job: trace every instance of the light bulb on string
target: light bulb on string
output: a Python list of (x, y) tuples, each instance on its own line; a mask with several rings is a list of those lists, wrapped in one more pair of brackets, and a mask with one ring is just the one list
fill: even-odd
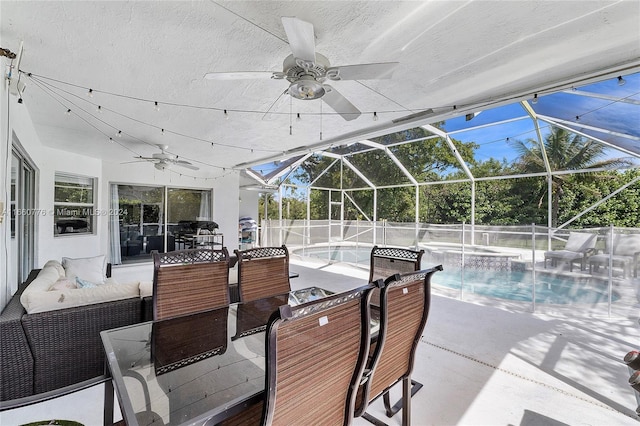
[(296, 121), (300, 122), (301, 121), (301, 117), (300, 113), (297, 113), (296, 120)]
[(154, 103), (154, 109), (155, 111), (159, 111), (160, 109), (159, 103), (156, 100)]
[(538, 100), (538, 95), (536, 94), (535, 93), (532, 100), (532, 104), (537, 104)]
[(67, 112), (66, 110), (65, 115), (70, 116), (71, 114), (71, 109), (67, 109)]
[(103, 111), (100, 105), (97, 106), (97, 111), (98, 113), (102, 113)]
[(228, 120), (229, 119), (229, 115), (227, 110), (225, 108), (224, 111), (224, 118)]
[(165, 132), (163, 128), (161, 130), (161, 135), (164, 136), (165, 134)]
[(377, 112), (374, 112), (373, 115), (373, 121), (378, 121), (378, 119)]
[(93, 96), (93, 89), (90, 88), (88, 91), (87, 96), (88, 94), (88, 97), (92, 98)]
[(618, 76), (617, 79), (617, 83), (619, 86), (623, 86), (626, 82), (627, 81), (623, 79), (622, 76)]
[(120, 130), (118, 130), (117, 135), (117, 137), (122, 137), (122, 131)]

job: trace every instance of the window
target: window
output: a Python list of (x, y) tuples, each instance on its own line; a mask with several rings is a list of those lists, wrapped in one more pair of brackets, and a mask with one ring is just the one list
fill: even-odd
[(111, 262), (116, 264), (149, 259), (151, 251), (156, 250), (163, 252), (171, 251), (181, 248), (181, 238), (186, 233), (193, 231), (198, 227), (211, 226), (211, 190), (111, 184), (111, 202), (110, 211), (115, 213), (110, 218)]
[(57, 172), (55, 176), (54, 199), (54, 234), (57, 236), (71, 234), (90, 234), (94, 232), (95, 192), (95, 178), (93, 178)]

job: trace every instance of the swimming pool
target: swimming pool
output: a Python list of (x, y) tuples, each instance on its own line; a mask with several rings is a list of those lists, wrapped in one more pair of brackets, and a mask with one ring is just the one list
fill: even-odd
[[(454, 289), (460, 290), (462, 284), (462, 292), (503, 299), (519, 301), (531, 302), (533, 298), (533, 275), (531, 271), (495, 271), (465, 270), (463, 278), (460, 268), (446, 270), (433, 275), (432, 284)], [(545, 304), (585, 304), (608, 303), (609, 299), (607, 283), (602, 279), (590, 277), (580, 277), (576, 278), (546, 273), (538, 272), (536, 276), (535, 299), (536, 303)], [(618, 300), (620, 296), (616, 291), (612, 291), (612, 301)]]
[[(470, 293), (495, 298), (518, 301), (531, 302), (533, 298), (533, 275), (531, 271), (465, 269), (463, 277), (459, 267), (445, 265), (445, 270), (437, 273), (432, 278), (432, 285), (461, 290), (466, 294)], [(607, 283), (602, 279), (590, 277), (583, 277), (575, 278), (538, 271), (536, 275), (535, 299), (536, 303), (545, 304), (585, 304), (608, 303), (609, 299)], [(369, 266), (371, 247), (330, 246), (332, 247), (314, 247), (295, 250), (294, 254), (338, 262), (354, 263)], [(612, 301), (619, 299), (620, 295), (615, 291), (612, 291)], [(427, 266), (423, 257), (423, 266)]]

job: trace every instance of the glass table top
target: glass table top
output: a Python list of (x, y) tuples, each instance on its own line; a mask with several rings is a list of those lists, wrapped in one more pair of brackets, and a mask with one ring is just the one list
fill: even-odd
[(265, 385), (265, 328), (271, 314), (283, 304), (296, 305), (328, 296), (334, 293), (315, 287), (280, 295), (177, 318), (153, 322), (148, 322), (101, 332), (101, 336), (107, 356), (107, 361), (123, 415), (129, 425), (149, 425), (161, 420), (166, 425), (201, 423), (212, 417), (220, 420), (227, 417), (227, 410), (262, 393)]

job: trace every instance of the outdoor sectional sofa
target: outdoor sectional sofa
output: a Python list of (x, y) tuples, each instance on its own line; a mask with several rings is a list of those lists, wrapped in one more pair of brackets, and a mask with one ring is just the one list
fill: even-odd
[[(48, 290), (46, 280), (50, 281), (60, 275), (58, 282), (64, 282), (62, 274), (70, 272), (61, 270), (58, 263), (50, 261), (40, 270), (34, 270), (16, 292), (0, 315), (0, 401), (6, 401), (54, 392), (63, 389), (72, 389), (76, 385), (94, 380), (98, 381), (104, 375), (104, 353), (99, 335), (100, 331), (132, 324), (151, 319), (151, 297), (141, 298), (138, 283), (118, 284), (107, 280), (94, 288)], [(36, 286), (42, 286), (41, 292), (32, 291)], [(52, 308), (46, 304), (58, 304)]]

